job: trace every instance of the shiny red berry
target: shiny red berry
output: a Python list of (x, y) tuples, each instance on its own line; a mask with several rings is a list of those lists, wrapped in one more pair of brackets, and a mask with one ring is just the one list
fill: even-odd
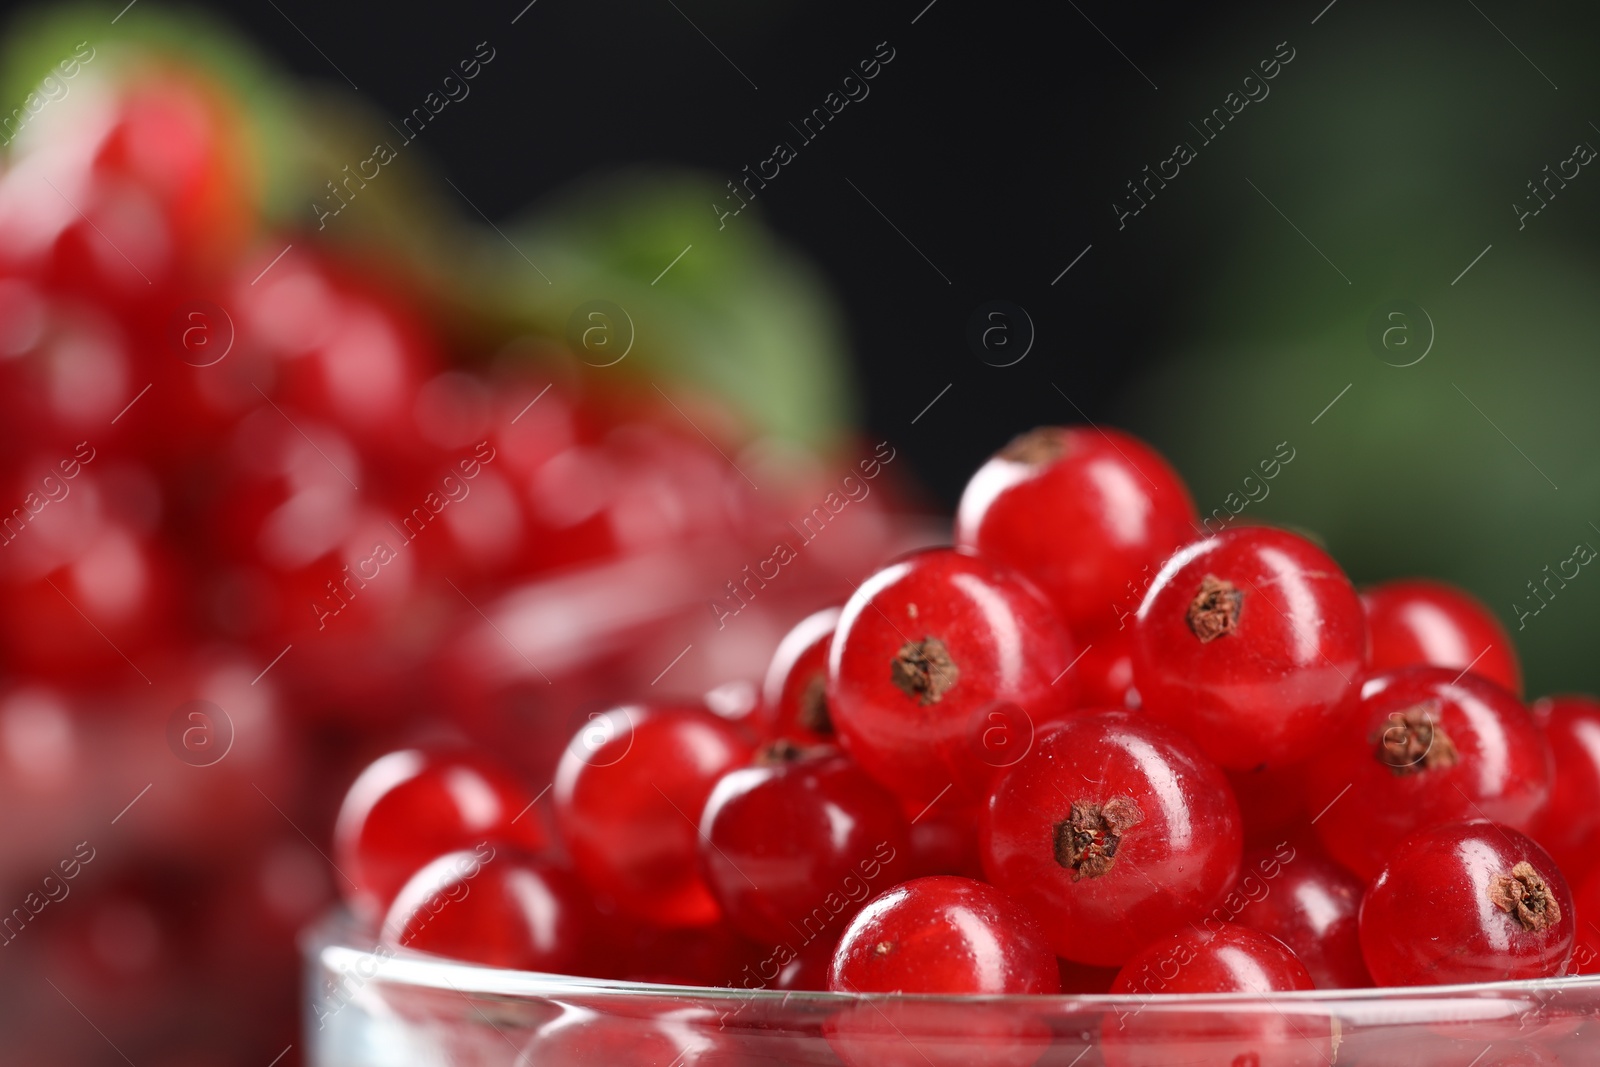
[(764, 733), (773, 738), (787, 738), (805, 744), (832, 741), (835, 735), (826, 699), (826, 677), (829, 646), (842, 609), (833, 606), (813, 613), (796, 624), (778, 645), (766, 675), (763, 690)]
[(1140, 706), (1133, 678), (1131, 616), (1129, 629), (1108, 631), (1096, 637), (1080, 654), (1070, 673), (1077, 680), (1079, 705), (1086, 708), (1109, 709)]
[(1134, 630), (1134, 678), (1144, 709), (1186, 732), (1221, 766), (1234, 770), (1297, 762), (1313, 753), (1353, 692), (1364, 670), (1367, 638), (1361, 604), (1350, 582), (1328, 554), (1301, 536), (1267, 527), (1235, 528), (1179, 551), (1164, 565), (1140, 607)]
[(1066, 672), (1073, 655), (1070, 640), (1046, 605), (1031, 589), (974, 555), (950, 549), (933, 549), (911, 555), (878, 572), (859, 587), (844, 608), (830, 650), (827, 697), (834, 724), (846, 748), (869, 774), (892, 789), (913, 815), (948, 791), (945, 804), (968, 809), (980, 802), (994, 778), (1028, 746), (1032, 733), (1049, 720), (1071, 713), (1074, 683)]
[(659, 1012), (642, 1005), (631, 1015), (564, 1004), (558, 1016), (541, 1026), (512, 1062), (529, 1067), (628, 1067), (648, 1065), (666, 1067), (722, 1067), (728, 1060), (720, 1053), (715, 1032), (717, 1019), (693, 1008)]
[[(1335, 1048), (1328, 1018), (1296, 1012), (1292, 1004), (1270, 1009), (1245, 1003), (1237, 1011), (1153, 1009), (1141, 1003), (1105, 1017), (1101, 1030), (1102, 1047), (1108, 1067), (1138, 1067), (1158, 1063), (1226, 1064), (1255, 1067), (1331, 1063)], [(1270, 936), (1241, 926), (1226, 924), (1205, 929), (1187, 928), (1154, 940), (1128, 961), (1112, 983), (1111, 994), (1137, 1003), (1152, 995), (1238, 993), (1262, 995), (1314, 988), (1310, 974), (1285, 945)]]
[(1600, 871), (1596, 871), (1584, 878), (1574, 890), (1575, 946), (1567, 970), (1570, 974), (1600, 974)]
[(1306, 793), (1318, 837), (1331, 856), (1362, 878), (1374, 877), (1400, 840), (1427, 826), (1486, 817), (1525, 830), (1546, 801), (1550, 788), (1553, 756), (1529, 711), (1506, 690), (1473, 674), (1445, 668), (1409, 666), (1365, 681), (1354, 714), (1325, 738), (1325, 751), (1310, 765)]
[(1378, 672), (1413, 665), (1427, 665), (1472, 671), (1520, 696), (1522, 683), (1521, 669), (1515, 646), (1505, 628), (1486, 606), (1463, 590), (1445, 583), (1426, 579), (1394, 580), (1366, 589), (1361, 595), (1371, 637), (1371, 670)]
[(1284, 943), (1307, 969), (1318, 989), (1366, 987), (1372, 984), (1363, 960), (1358, 933), (1358, 916), (1365, 885), (1358, 877), (1315, 850), (1286, 843), (1245, 854), (1240, 882), (1224, 901), (1221, 918), (1272, 936)]
[(1246, 846), (1251, 847), (1275, 844), (1283, 840), (1311, 836), (1312, 832), (1306, 807), (1304, 792), (1307, 769), (1305, 762), (1227, 772), (1227, 776), (1241, 810)]
[(583, 950), (585, 902), (579, 883), (567, 873), (506, 846), (483, 841), (474, 848), (443, 854), (416, 872), (396, 896), (380, 931), (383, 944), (498, 967), (566, 974), (578, 961)]
[(1153, 938), (1201, 918), (1237, 880), (1241, 851), (1240, 812), (1222, 773), (1186, 738), (1138, 713), (1113, 711), (1079, 715), (1041, 733), (1030, 752), (999, 781), (980, 820), (980, 852), (989, 880), (1012, 894), (1038, 920), (1055, 952), (1068, 960), (1100, 966), (1120, 965)]
[[(853, 919), (836, 949), (829, 971), (828, 989), (843, 993), (1052, 994), (1061, 991), (1057, 962), (1039, 928), (1005, 892), (983, 882), (952, 876), (933, 876), (905, 882), (874, 899)], [(833, 1016), (823, 1026), (829, 1042), (848, 1067), (965, 1067), (976, 1062), (992, 1067), (1031, 1067), (1051, 1041), (1050, 1028), (1033, 1012), (1010, 1005), (954, 1005), (889, 996), (856, 1003)]]
[(963, 492), (956, 517), (956, 542), (1022, 574), (1039, 587), (1074, 634), (1090, 640), (1102, 631), (1118, 629), (1119, 617), (1130, 616), (1139, 604), (1143, 585), (1168, 555), (1198, 534), (1194, 506), (1180, 477), (1154, 449), (1129, 434), (1089, 427), (1040, 427), (1015, 439), (976, 471)]
[(754, 765), (732, 771), (717, 780), (700, 817), (699, 868), (730, 924), (760, 941), (798, 943), (834, 936), (869, 897), (904, 880), (910, 867), (909, 827), (895, 798), (834, 747), (805, 750), (788, 741), (777, 741), (759, 751)]
[(1529, 829), (1529, 834), (1551, 853), (1571, 882), (1581, 882), (1600, 862), (1600, 701), (1588, 696), (1572, 695), (1541, 698), (1530, 707), (1545, 736), (1553, 755), (1554, 769), (1550, 799)]
[(1433, 985), (1541, 978), (1561, 974), (1573, 950), (1576, 924), (1572, 893), (1550, 855), (1519, 831), (1484, 820), (1426, 828), (1402, 842), (1367, 891), (1360, 912), (1360, 941), (1369, 971), (1379, 985)]
[(545, 847), (546, 836), (537, 812), (529, 811), (535, 795), (496, 762), (469, 751), (408, 749), (388, 754), (367, 767), (352, 784), (343, 801), (334, 830), (334, 861), (344, 877), (339, 882), (349, 904), (372, 920), (385, 913), (396, 894), (417, 870), (438, 856), (490, 839), (533, 852)]
[(1037, 924), (1009, 895), (989, 884), (953, 876), (932, 876), (903, 883), (874, 898), (848, 925), (835, 951), (829, 974), (829, 988), (835, 992), (973, 994), (1058, 993), (1059, 976), (1054, 955)]
[(780, 964), (776, 977), (772, 978), (766, 988), (781, 990), (827, 991), (828, 987), (828, 973), (837, 944), (837, 938), (824, 938), (810, 943)]
[(978, 834), (972, 812), (941, 808), (936, 804), (919, 815), (911, 825), (912, 878), (940, 874), (959, 875), (982, 880), (983, 875), (978, 849)]
[(1288, 947), (1275, 938), (1239, 925), (1222, 924), (1205, 929), (1184, 929), (1152, 940), (1122, 967), (1112, 985), (1112, 994), (1226, 993), (1231, 992), (1271, 993), (1314, 988), (1310, 975)]
[(613, 899), (625, 914), (665, 927), (702, 925), (716, 920), (721, 911), (700, 875), (696, 860), (698, 818), (713, 787), (722, 774), (749, 761), (750, 748), (734, 726), (701, 707), (634, 706), (618, 708), (590, 720), (570, 742), (558, 765), (553, 792), (558, 827), (577, 870), (592, 890)]

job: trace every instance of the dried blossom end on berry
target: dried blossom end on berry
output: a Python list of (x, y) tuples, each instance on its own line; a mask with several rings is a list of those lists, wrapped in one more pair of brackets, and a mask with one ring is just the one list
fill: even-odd
[(1242, 593), (1231, 583), (1206, 573), (1187, 613), (1186, 620), (1191, 631), (1203, 644), (1232, 633), (1237, 629), (1242, 603)]
[(1389, 713), (1389, 724), (1376, 740), (1375, 756), (1398, 776), (1454, 766), (1461, 760), (1456, 746), (1437, 721), (1438, 702), (1429, 702), (1409, 709)]
[(891, 661), (891, 681), (908, 696), (916, 698), (923, 705), (938, 703), (959, 681), (960, 671), (942, 641), (929, 634), (920, 641), (907, 641)]
[(1542, 876), (1526, 861), (1521, 861), (1514, 866), (1510, 872), (1497, 875), (1491, 880), (1488, 891), (1491, 902), (1502, 911), (1512, 915), (1524, 929), (1534, 932), (1541, 931), (1559, 922), (1562, 913), (1554, 894)]
[(813, 750), (787, 738), (778, 738), (761, 747), (756, 753), (752, 761), (754, 765), (763, 766), (792, 763), (803, 759)]
[(835, 732), (826, 698), (826, 677), (819, 673), (808, 682), (800, 697), (797, 721), (803, 728), (821, 736), (831, 736)]
[(1143, 821), (1143, 813), (1134, 801), (1125, 797), (1116, 797), (1101, 806), (1089, 801), (1074, 802), (1067, 818), (1056, 825), (1054, 850), (1056, 862), (1062, 867), (1073, 871), (1073, 882), (1085, 877), (1096, 878), (1107, 873), (1114, 866), (1123, 833)]
[(1059, 427), (1040, 427), (1017, 436), (997, 454), (1003, 459), (1036, 468), (1046, 466), (1060, 458), (1066, 452), (1067, 438), (1065, 431)]

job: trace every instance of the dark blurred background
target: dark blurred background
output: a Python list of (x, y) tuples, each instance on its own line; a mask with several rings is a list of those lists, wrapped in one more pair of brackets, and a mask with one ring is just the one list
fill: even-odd
[[(1000, 5), (918, 0), (905, 4), (539, 1), (402, 8), (366, 3), (261, 2), (202, 4), (297, 75), (355, 97), (396, 123), (484, 40), (497, 52), (460, 105), (449, 107), (400, 158), (399, 168), (435, 167), (493, 220), (506, 224), (539, 198), (619, 167), (661, 162), (701, 169), (724, 181), (770, 156), (776, 140), (795, 142), (799, 157), (760, 193), (754, 207), (830, 278), (846, 310), (868, 426), (900, 439), (922, 481), (948, 506), (980, 459), (1026, 425), (1081, 418), (1048, 384), (1054, 381), (1090, 418), (1114, 417), (1116, 400), (1184, 330), (1177, 314), (1196, 278), (1210, 274), (1229, 233), (1263, 206), (1237, 177), (1239, 157), (1201, 160), (1150, 212), (1119, 234), (1110, 204), (1146, 162), (1156, 163), (1198, 115), (1186, 100), (1220, 98), (1285, 38), (1302, 47), (1316, 34), (1320, 56), (1287, 68), (1262, 116), (1246, 113), (1229, 139), (1261, 141), (1296, 125), (1294, 110), (1320, 91), (1299, 64), (1325, 63), (1378, 25), (1351, 31), (1347, 16), (1373, 17), (1349, 0), (1310, 30), (1311, 11), (1290, 13), (1280, 5), (1169, 7)], [(979, 362), (965, 340), (968, 318), (993, 298), (1013, 301), (1031, 314), (1039, 338), (1023, 363), (1002, 370)], [(791, 129), (885, 40), (895, 57), (813, 143), (803, 145)], [(1465, 6), (1444, 34), (1473, 40), (1494, 33)], [(912, 429), (909, 422), (952, 381), (956, 387)], [(1050, 283), (1091, 242), (1095, 246), (1058, 284)], [(1518, 79), (1514, 52), (1501, 74)], [(718, 227), (707, 203), (707, 241)]]

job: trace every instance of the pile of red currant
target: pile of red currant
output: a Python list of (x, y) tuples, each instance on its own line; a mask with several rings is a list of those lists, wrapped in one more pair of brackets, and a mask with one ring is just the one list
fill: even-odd
[[(1396, 581), (1359, 592), (1325, 550), (1301, 534), (1260, 525), (1202, 529), (1184, 484), (1157, 452), (1128, 434), (1095, 428), (1041, 428), (1016, 439), (975, 473), (960, 502), (953, 547), (916, 551), (867, 576), (844, 605), (805, 617), (777, 649), (758, 708), (741, 718), (695, 703), (626, 704), (591, 718), (568, 744), (550, 784), (520, 780), (477, 751), (412, 749), (383, 757), (356, 780), (339, 815), (335, 854), (352, 907), (378, 927), (383, 944), (505, 967), (664, 983), (883, 994), (1212, 993), (1475, 983), (1565, 975), (1595, 961), (1583, 922), (1600, 918), (1600, 702), (1579, 696), (1523, 703), (1517, 653), (1497, 620), (1468, 594), (1433, 581)], [(1213, 1017), (1187, 1023), (1251, 1050), (1298, 1038), (1283, 1023)], [(546, 1033), (533, 1062), (575, 1063), (602, 1038), (565, 1019)], [(1175, 1017), (1151, 1014), (1101, 1035), (1106, 1048), (1138, 1046)], [(871, 1018), (846, 1012), (831, 1038), (850, 1063), (873, 1062), (850, 1043)]]
[[(599, 370), (549, 337), (513, 336), (502, 323), (475, 321), (382, 253), (273, 224), (261, 199), (261, 141), (236, 93), (197, 66), (96, 37), (81, 77), (7, 142), (0, 166), (0, 811), (17, 812), (0, 843), (0, 945), (16, 968), (50, 974), (0, 1003), (0, 1025), (18, 1062), (88, 1062), (105, 1050), (88, 1017), (140, 1063), (190, 1050), (198, 1062), (265, 1062), (298, 1036), (293, 933), (324, 909), (331, 877), (300, 828), (326, 826), (348, 779), (376, 753), (405, 742), (447, 697), (458, 729), (486, 746), (517, 738), (538, 768), (532, 736), (565, 718), (519, 715), (531, 692), (544, 710), (578, 708), (618, 683), (643, 686), (683, 649), (685, 628), (714, 622), (704, 603), (745, 562), (769, 555), (775, 533), (832, 489), (828, 462), (796, 447), (766, 446), (722, 403), (661, 375), (652, 388), (626, 365)], [(753, 675), (793, 615), (849, 590), (840, 579), (879, 559), (890, 532), (887, 479), (738, 621), (716, 670)], [(73, 885), (39, 878), (76, 854), (97, 856)], [(674, 676), (696, 679), (710, 661), (691, 656)]]

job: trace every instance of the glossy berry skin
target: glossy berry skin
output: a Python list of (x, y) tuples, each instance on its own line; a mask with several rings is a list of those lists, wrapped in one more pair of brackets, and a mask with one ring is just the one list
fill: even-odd
[(1134, 681), (1146, 711), (1188, 733), (1212, 759), (1230, 771), (1296, 762), (1312, 754), (1351, 696), (1365, 666), (1367, 638), (1361, 604), (1348, 579), (1326, 552), (1296, 534), (1265, 527), (1234, 528), (1177, 552), (1161, 569), (1139, 609), (1133, 640)]
[(942, 802), (960, 810), (978, 805), (994, 779), (1042, 724), (1071, 712), (1074, 694), (1070, 673), (1063, 675), (1073, 656), (1071, 642), (1046, 604), (1029, 588), (976, 556), (947, 548), (912, 554), (876, 573), (859, 587), (844, 608), (829, 652), (828, 704), (843, 745), (868, 773), (893, 791), (913, 815), (950, 787)]
[(1461, 589), (1442, 582), (1424, 579), (1406, 579), (1382, 583), (1361, 592), (1371, 638), (1371, 671), (1381, 672), (1406, 666), (1426, 665), (1473, 671), (1521, 697), (1522, 672), (1514, 643), (1501, 623), (1485, 605)]
[(581, 886), (570, 875), (528, 855), (485, 841), (475, 847), (442, 855), (416, 872), (396, 897), (383, 923), (381, 934), (383, 944), (497, 967), (565, 974), (579, 961), (583, 948), (586, 904)]
[(1368, 889), (1360, 911), (1360, 938), (1367, 967), (1378, 985), (1433, 985), (1541, 978), (1561, 974), (1573, 951), (1576, 925), (1573, 897), (1566, 881), (1549, 855), (1522, 832), (1484, 820), (1428, 828), (1406, 839)]
[(1111, 631), (1100, 635), (1080, 654), (1070, 673), (1077, 681), (1079, 706), (1096, 709), (1135, 708), (1141, 706), (1133, 678), (1131, 627), (1120, 631)]
[(835, 734), (826, 698), (826, 683), (828, 651), (842, 608), (830, 607), (811, 614), (795, 625), (778, 645), (763, 683), (763, 733), (770, 738), (787, 738), (802, 744), (825, 743), (834, 740)]
[(1529, 707), (1545, 736), (1553, 756), (1554, 773), (1549, 801), (1529, 829), (1529, 834), (1551, 853), (1571, 882), (1581, 882), (1600, 860), (1600, 701), (1588, 696), (1571, 695), (1542, 698)]
[(720, 1051), (716, 1031), (717, 1016), (706, 1017), (694, 1009), (682, 1009), (636, 1018), (564, 1004), (558, 1017), (542, 1025), (513, 1062), (530, 1067), (611, 1067), (645, 1067), (724, 1067), (729, 1061)]
[(1057, 956), (1096, 966), (1119, 966), (1151, 939), (1201, 918), (1237, 880), (1242, 846), (1239, 810), (1223, 775), (1189, 740), (1137, 712), (1085, 713), (1043, 731), (1030, 751), (997, 785), (980, 820), (980, 853), (988, 880), (1012, 894), (1038, 920)]
[(1187, 928), (1154, 940), (1128, 961), (1112, 983), (1111, 994), (1128, 998), (1137, 1006), (1106, 1018), (1100, 1034), (1106, 1062), (1111, 1067), (1140, 1067), (1156, 1063), (1248, 1064), (1252, 1067), (1283, 1067), (1333, 1062), (1333, 1036), (1326, 1018), (1297, 1014), (1291, 1005), (1272, 1011), (1154, 1011), (1145, 1009), (1143, 999), (1154, 995), (1240, 993), (1266, 994), (1314, 989), (1310, 974), (1285, 945), (1268, 935), (1231, 923), (1206, 928)]
[(978, 832), (971, 812), (941, 810), (941, 805), (937, 804), (919, 816), (911, 827), (912, 878), (940, 874), (950, 874), (979, 879), (983, 877), (978, 850)]
[(1271, 993), (1315, 988), (1310, 974), (1285, 944), (1270, 936), (1235, 924), (1219, 924), (1202, 930), (1187, 928), (1153, 940), (1125, 963), (1112, 983), (1111, 993), (1149, 995), (1189, 993)]
[(829, 989), (837, 993), (1030, 994), (1059, 992), (1059, 975), (1054, 955), (1036, 923), (1010, 896), (992, 885), (954, 876), (935, 876), (907, 881), (874, 898), (846, 927), (829, 968)]
[(823, 937), (803, 947), (791, 958), (782, 963), (775, 978), (771, 980), (769, 988), (780, 990), (807, 991), (827, 991), (828, 973), (837, 944), (834, 939)]
[(1423, 827), (1485, 817), (1525, 830), (1549, 797), (1553, 756), (1531, 715), (1511, 693), (1473, 674), (1445, 668), (1408, 667), (1366, 680), (1353, 716), (1328, 737), (1325, 751), (1310, 765), (1306, 791), (1309, 811), (1321, 812), (1314, 829), (1328, 854), (1362, 878), (1373, 878), (1401, 839)]
[(1574, 892), (1576, 930), (1574, 950), (1567, 969), (1568, 974), (1600, 974), (1600, 871), (1592, 873), (1579, 882)]
[(957, 509), (955, 542), (1024, 575), (1045, 594), (1071, 632), (1086, 639), (1117, 628), (1119, 614), (1130, 614), (1139, 603), (1138, 588), (1176, 548), (1194, 539), (1198, 530), (1193, 503), (1180, 477), (1152, 447), (1126, 433), (1089, 427), (1041, 427), (1015, 439), (980, 468), (968, 482)]
[(553, 788), (557, 825), (578, 872), (592, 891), (612, 899), (624, 914), (664, 927), (705, 925), (719, 918), (720, 909), (700, 875), (697, 860), (697, 818), (718, 778), (749, 760), (751, 750), (735, 727), (702, 707), (632, 706), (618, 708), (591, 720), (571, 741), (559, 762)]
[(1310, 974), (1318, 989), (1354, 988), (1372, 985), (1362, 956), (1358, 928), (1359, 909), (1365, 886), (1359, 878), (1315, 850), (1286, 843), (1246, 854), (1239, 884), (1223, 903), (1233, 922), (1272, 936), (1289, 948)]
[(701, 872), (729, 922), (744, 934), (767, 944), (835, 933), (869, 897), (904, 880), (910, 868), (909, 826), (895, 798), (834, 747), (806, 750), (781, 740), (758, 751), (755, 765), (731, 771), (716, 782), (700, 817), (699, 861)]
[(537, 812), (527, 810), (535, 795), (495, 761), (468, 751), (409, 749), (388, 754), (367, 767), (350, 787), (341, 806), (334, 831), (334, 864), (354, 885), (339, 879), (348, 902), (361, 914), (372, 920), (386, 912), (395, 895), (417, 870), (436, 857), (489, 839), (530, 852), (546, 847), (545, 833)]

